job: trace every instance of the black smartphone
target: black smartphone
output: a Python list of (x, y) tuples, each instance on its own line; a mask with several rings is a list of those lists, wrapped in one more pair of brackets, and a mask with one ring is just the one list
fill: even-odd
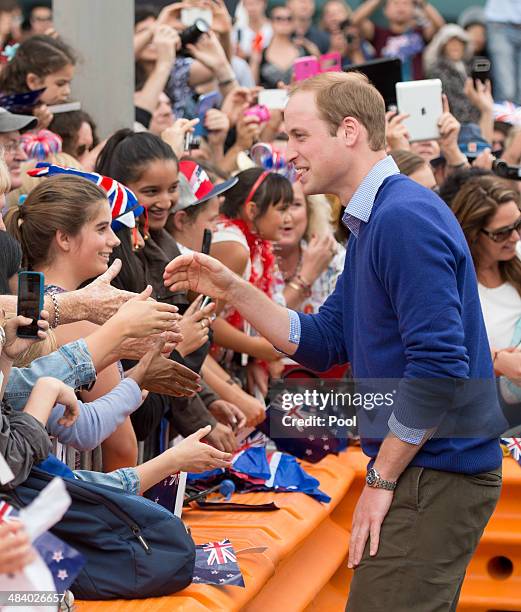
[(471, 76), (474, 81), (479, 80), (484, 83), (491, 78), (491, 63), (489, 59), (485, 57), (477, 57), (473, 59)]
[(210, 229), (205, 229), (204, 231), (202, 244), (201, 251), (204, 254), (208, 255), (210, 252), (211, 245), (212, 239), (212, 233)]
[(38, 327), (37, 323), (43, 308), (44, 298), (44, 275), (39, 272), (25, 272), (23, 271), (18, 273), (18, 291), (17, 314), (32, 319), (31, 324), (18, 328), (17, 332), (17, 336), (21, 338), (28, 338), (32, 339), (38, 337)]
[[(201, 252), (204, 254), (209, 255), (211, 246), (212, 238), (212, 232), (209, 228), (204, 230), (202, 245), (201, 248)], [(201, 303), (200, 310), (204, 309), (211, 301), (211, 297), (205, 296)]]

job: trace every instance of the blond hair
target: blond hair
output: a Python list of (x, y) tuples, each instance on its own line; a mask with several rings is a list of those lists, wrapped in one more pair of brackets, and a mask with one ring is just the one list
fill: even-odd
[(311, 195), (305, 197), (307, 212), (307, 225), (305, 234), (305, 238), (308, 242), (313, 235), (322, 237), (328, 234), (333, 234), (332, 215), (331, 205), (325, 195)]
[(332, 136), (336, 135), (339, 127), (346, 117), (352, 117), (366, 128), (369, 147), (374, 151), (385, 150), (385, 132), (386, 128), (385, 115), (385, 104), (382, 96), (363, 74), (356, 72), (343, 73), (339, 72), (326, 72), (300, 82), (292, 87), (289, 92), (291, 96), (299, 92), (311, 91), (315, 93), (315, 102), (320, 115), (328, 125)]
[(4, 151), (2, 147), (0, 147), (0, 195), (9, 193), (11, 187), (11, 183), (9, 171), (6, 164), (4, 157)]
[(33, 344), (16, 358), (14, 365), (19, 368), (25, 368), (30, 366), (33, 361), (39, 358), (51, 354), (59, 349), (58, 342), (52, 329), (47, 329), (47, 339)]

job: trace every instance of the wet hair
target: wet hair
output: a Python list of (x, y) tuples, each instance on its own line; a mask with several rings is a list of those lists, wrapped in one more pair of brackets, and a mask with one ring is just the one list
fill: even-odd
[[(262, 217), (267, 211), (270, 206), (276, 204), (281, 201), (288, 205), (293, 201), (293, 193), (290, 181), (282, 175), (274, 173), (268, 173), (253, 195), (252, 200), (257, 204), (258, 212), (257, 218)], [(241, 210), (246, 200), (254, 185), (264, 171), (262, 168), (255, 167), (243, 171), (237, 174), (238, 180), (237, 184), (224, 193), (225, 198), (221, 208), (221, 213), (230, 218), (239, 218)]]
[(108, 140), (97, 159), (95, 171), (99, 173), (110, 177), (127, 185), (139, 180), (148, 164), (157, 160), (171, 160), (177, 162), (177, 158), (171, 147), (162, 141), (159, 137), (147, 132), (136, 133), (129, 129), (121, 129), (113, 134)]
[(8, 280), (19, 271), (22, 259), (22, 250), (19, 243), (15, 239), (5, 231), (0, 231), (0, 295), (7, 295), (11, 293)]
[(49, 263), (52, 259), (51, 247), (57, 231), (61, 230), (71, 236), (77, 236), (88, 221), (95, 217), (100, 201), (106, 201), (106, 192), (95, 184), (83, 178), (72, 176), (56, 176), (42, 179), (40, 184), (31, 191), (23, 205), (12, 207), (6, 216), (6, 226), (8, 231), (20, 243), (23, 253), (23, 266), (29, 269)]
[(56, 114), (53, 119), (48, 129), (57, 134), (62, 138), (62, 151), (72, 156), (76, 156), (76, 146), (78, 138), (78, 133), (83, 123), (87, 123), (91, 128), (93, 135), (93, 147), (97, 144), (96, 124), (90, 115), (86, 112), (82, 110)]
[(23, 92), (28, 90), (27, 77), (29, 73), (33, 73), (42, 78), (58, 71), (69, 65), (76, 65), (77, 57), (73, 49), (63, 41), (46, 35), (37, 35), (29, 38), (20, 45), (13, 60), (6, 65), (0, 74), (0, 91), (5, 94)]
[(439, 193), (440, 198), (451, 208), (454, 199), (459, 191), (465, 183), (474, 178), (481, 176), (492, 176), (492, 172), (481, 168), (473, 167), (469, 168), (464, 168), (451, 173), (440, 186)]
[[(478, 176), (466, 182), (457, 194), (452, 203), (452, 209), (461, 226), (470, 250), (477, 271), (480, 263), (478, 255), (477, 242), (481, 232), (491, 220), (502, 205), (514, 201), (519, 209), (520, 205), (519, 192), (511, 187), (510, 183), (492, 175), (493, 176)], [(513, 285), (521, 296), (521, 261), (516, 255), (512, 260), (498, 262), (501, 279)]]

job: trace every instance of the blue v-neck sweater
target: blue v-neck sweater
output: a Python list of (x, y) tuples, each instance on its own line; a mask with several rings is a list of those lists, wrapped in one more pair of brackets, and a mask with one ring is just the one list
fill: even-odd
[[(474, 266), (463, 232), (450, 209), (432, 192), (400, 174), (385, 179), (376, 197), (369, 221), (361, 224), (358, 237), (350, 236), (345, 267), (334, 292), (316, 315), (299, 314), (301, 329), (300, 343), (293, 359), (316, 370), (325, 370), (335, 364), (350, 361), (355, 379), (442, 379), (447, 380), (476, 379), (493, 381), (493, 369), (488, 342), (480, 305)], [(441, 470), (473, 474), (497, 468), (503, 461), (499, 441), (491, 425), (491, 435), (480, 433), (480, 437), (431, 438), (420, 450), (410, 464)], [(494, 391), (476, 408), (475, 421), (496, 424), (501, 421), (501, 412)], [(394, 407), (394, 416), (401, 425), (419, 429), (429, 423), (419, 418), (413, 400)], [(363, 450), (369, 457), (376, 457), (381, 442), (361, 438)]]

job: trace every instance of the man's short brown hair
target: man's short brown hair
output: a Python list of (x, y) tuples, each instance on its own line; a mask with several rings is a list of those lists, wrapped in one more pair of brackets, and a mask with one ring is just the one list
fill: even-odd
[(323, 120), (327, 122), (330, 128), (330, 133), (334, 136), (345, 117), (353, 117), (366, 128), (368, 135), (368, 144), (373, 151), (384, 150), (386, 142), (385, 137), (386, 124), (385, 117), (385, 103), (380, 93), (368, 80), (366, 76), (357, 72), (342, 73), (338, 72), (326, 72), (300, 82), (290, 90), (290, 95), (303, 91), (314, 91), (317, 108)]

